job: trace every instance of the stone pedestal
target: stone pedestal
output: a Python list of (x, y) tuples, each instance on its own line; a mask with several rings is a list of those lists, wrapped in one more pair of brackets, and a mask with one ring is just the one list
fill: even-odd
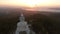
[[(19, 32), (19, 34), (28, 34), (24, 31), (20, 31), (22, 32)], [(35, 32), (31, 31), (30, 30), (30, 34), (35, 34)]]
[(19, 34), (26, 34), (26, 32), (25, 31), (21, 32), (23, 31), (19, 32)]

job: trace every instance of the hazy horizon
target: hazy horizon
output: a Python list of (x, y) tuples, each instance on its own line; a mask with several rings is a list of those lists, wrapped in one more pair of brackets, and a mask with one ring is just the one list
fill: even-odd
[(44, 11), (54, 11), (52, 10), (56, 11), (54, 10), (59, 11), (60, 11), (60, 0), (0, 0), (0, 8), (12, 8), (12, 9), (14, 8), (18, 8), (26, 10), (32, 10), (37, 11), (35, 10), (39, 11), (43, 10)]
[(0, 0), (0, 6), (17, 6), (20, 7), (18, 6), (27, 7), (60, 7), (60, 0)]

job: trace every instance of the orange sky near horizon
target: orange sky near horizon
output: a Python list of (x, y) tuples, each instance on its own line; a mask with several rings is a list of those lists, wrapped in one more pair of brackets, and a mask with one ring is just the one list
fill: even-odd
[(0, 0), (0, 6), (16, 6), (29, 7), (31, 8), (36, 7), (41, 7), (48, 6), (46, 7), (56, 6), (60, 6), (60, 0)]

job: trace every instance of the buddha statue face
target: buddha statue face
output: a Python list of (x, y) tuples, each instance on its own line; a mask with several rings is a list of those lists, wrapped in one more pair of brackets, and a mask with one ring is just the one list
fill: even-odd
[(22, 13), (21, 14), (21, 15), (19, 19), (21, 20), (19, 21), (25, 21), (25, 19)]

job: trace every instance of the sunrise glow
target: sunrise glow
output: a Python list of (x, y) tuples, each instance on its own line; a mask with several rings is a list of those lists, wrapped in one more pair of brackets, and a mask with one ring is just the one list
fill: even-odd
[(0, 0), (0, 5), (4, 5), (13, 6), (19, 6), (28, 7), (32, 7), (30, 8), (35, 7), (48, 6), (60, 6), (60, 0)]

